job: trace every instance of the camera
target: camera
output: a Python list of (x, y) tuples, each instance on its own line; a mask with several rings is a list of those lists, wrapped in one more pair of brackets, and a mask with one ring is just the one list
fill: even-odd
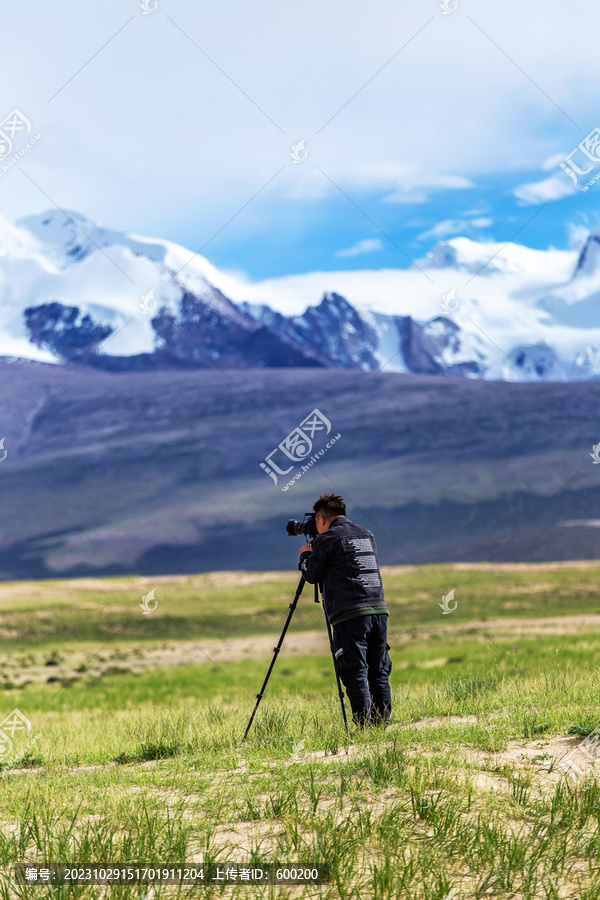
[(304, 513), (304, 519), (301, 521), (289, 519), (286, 526), (286, 531), (289, 536), (297, 536), (303, 534), (310, 540), (316, 538), (318, 534), (316, 526), (316, 515), (314, 512)]

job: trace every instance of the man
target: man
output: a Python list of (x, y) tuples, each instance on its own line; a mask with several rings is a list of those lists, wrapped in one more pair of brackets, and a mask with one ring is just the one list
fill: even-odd
[(374, 537), (367, 529), (347, 519), (344, 499), (335, 493), (321, 495), (313, 506), (318, 537), (300, 548), (299, 569), (310, 584), (322, 582), (324, 611), (332, 627), (335, 660), (339, 676), (346, 689), (356, 723), (363, 726), (375, 725), (389, 721), (391, 710), (389, 676), (392, 667), (387, 640), (387, 618), (389, 614), (385, 602)]

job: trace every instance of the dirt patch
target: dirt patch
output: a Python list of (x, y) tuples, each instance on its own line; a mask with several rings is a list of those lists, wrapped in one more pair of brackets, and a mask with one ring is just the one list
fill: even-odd
[(283, 828), (272, 820), (265, 821), (237, 822), (233, 825), (218, 826), (211, 836), (211, 847), (215, 849), (231, 848), (237, 854), (244, 853), (249, 857), (254, 849), (261, 845), (265, 840), (271, 841)]
[[(19, 687), (29, 682), (47, 681), (50, 676), (58, 681), (73, 680), (107, 674), (141, 674), (151, 669), (181, 665), (214, 664), (243, 659), (267, 659), (271, 657), (278, 635), (261, 635), (256, 637), (189, 641), (174, 641), (147, 643), (116, 644), (108, 657), (99, 650), (97, 657), (92, 649), (67, 649), (62, 651), (59, 665), (45, 666), (46, 660), (42, 654), (36, 654), (32, 665), (23, 665), (20, 653), (3, 657), (3, 667), (12, 686)], [(434, 637), (459, 638), (467, 634), (471, 641), (489, 641), (491, 635), (516, 639), (535, 635), (566, 634), (600, 629), (600, 613), (542, 618), (511, 618), (422, 626), (404, 630), (391, 628), (392, 659), (397, 657), (396, 665), (402, 669), (412, 664), (401, 659), (402, 647), (414, 639), (423, 642)], [(287, 633), (280, 661), (305, 655), (329, 656), (330, 648), (325, 630)], [(419, 662), (418, 668), (432, 668), (444, 666), (448, 661), (447, 656)], [(0, 629), (0, 636), (14, 636), (13, 629)], [(228, 576), (233, 573), (215, 573)]]
[(557, 761), (578, 747), (582, 740), (579, 736), (567, 735), (559, 735), (553, 738), (539, 739), (525, 745), (515, 741), (509, 744), (507, 750), (494, 754), (500, 763), (512, 762), (516, 760), (532, 759), (543, 751)]
[[(445, 753), (451, 753), (453, 764), (450, 771), (460, 781), (471, 782), (477, 790), (511, 793), (515, 777), (524, 776), (530, 780), (530, 789), (550, 797), (560, 781), (566, 781), (573, 787), (585, 786), (588, 779), (600, 777), (600, 766), (585, 750), (580, 737), (563, 734), (554, 737), (527, 742), (511, 741), (504, 751), (488, 751), (468, 746), (447, 746), (445, 751), (405, 747), (406, 759), (416, 761), (425, 757), (439, 759)], [(443, 724), (455, 726), (475, 724), (478, 720), (476, 716), (432, 717), (405, 725), (391, 725), (387, 733), (393, 732), (394, 740), (374, 744), (354, 743), (339, 746), (337, 752), (327, 749), (308, 751), (300, 750), (281, 760), (263, 759), (263, 772), (248, 773), (248, 760), (240, 754), (234, 768), (210, 774), (214, 786), (231, 785), (232, 779), (262, 777), (265, 771), (315, 762), (332, 764), (369, 758), (390, 747), (398, 748), (398, 734), (413, 727), (422, 728)], [(263, 821), (241, 821), (218, 828), (214, 836), (214, 846), (220, 848), (231, 845), (248, 850), (257, 845), (271, 826)], [(163, 795), (170, 806), (189, 800), (189, 792), (171, 788), (167, 790), (156, 789), (156, 793)], [(38, 776), (45, 771), (43, 767), (6, 769), (1, 776)], [(113, 761), (104, 764), (71, 767), (67, 771), (73, 775), (93, 770), (114, 768), (117, 764)], [(156, 760), (129, 764), (135, 768), (151, 768), (156, 766)], [(189, 813), (196, 816), (192, 802)]]
[[(110, 674), (140, 674), (151, 669), (181, 665), (214, 664), (241, 659), (266, 658), (272, 655), (277, 638), (269, 635), (250, 638), (238, 638), (226, 640), (163, 642), (154, 644), (119, 645), (109, 658), (97, 658), (89, 651), (63, 651), (58, 665), (46, 666), (45, 661), (20, 669), (16, 659), (3, 661), (5, 668), (19, 668), (19, 675), (11, 673), (11, 682), (16, 688), (32, 681), (47, 681), (49, 677), (60, 680), (76, 680), (87, 677)], [(310, 654), (323, 655), (330, 653), (327, 633), (318, 631), (287, 634), (280, 662), (291, 657)], [(86, 669), (78, 671), (84, 664)]]
[(455, 563), (450, 565), (451, 569), (467, 571), (482, 569), (504, 571), (541, 571), (551, 569), (600, 569), (600, 561), (596, 560), (575, 560), (571, 561), (536, 563), (475, 563)]
[(383, 575), (398, 576), (402, 576), (412, 574), (415, 570), (415, 566), (404, 566), (400, 565), (398, 566), (382, 566), (381, 569)]
[(291, 759), (285, 762), (286, 765), (291, 765), (308, 761), (317, 761), (329, 763), (342, 761), (343, 762), (369, 751), (370, 747), (363, 745), (351, 744), (348, 746), (340, 746), (337, 753), (330, 750), (321, 750), (305, 752), (301, 751), (293, 755)]
[(46, 586), (36, 588), (32, 583), (9, 584), (11, 583), (0, 586), (0, 599), (6, 596), (9, 596), (23, 594), (30, 594), (34, 592), (38, 594), (42, 592)]
[[(56, 585), (56, 589), (63, 593), (66, 589), (109, 591), (130, 591), (132, 588), (132, 581), (112, 581), (88, 578), (84, 579), (76, 579)], [(157, 579), (152, 579), (140, 577), (136, 577), (134, 581), (141, 585), (148, 583)], [(48, 586), (52, 589), (54, 585)]]
[(499, 791), (506, 790), (506, 786), (503, 782), (484, 772), (474, 772), (471, 779), (474, 786), (480, 790), (495, 791)]
[(476, 724), (478, 720), (477, 716), (472, 715), (460, 716), (436, 717), (432, 716), (424, 717), (416, 722), (412, 723), (408, 726), (403, 725), (393, 726), (389, 726), (400, 728), (413, 727), (422, 728), (431, 726), (446, 725), (455, 725)]
[[(16, 584), (4, 584), (0, 586), (0, 601), (15, 595), (27, 595), (41, 597), (54, 598), (57, 594), (62, 597), (67, 593), (74, 589), (80, 590), (115, 591), (131, 590), (132, 586), (131, 582), (113, 582), (96, 579), (78, 579), (55, 584), (51, 583), (43, 583), (39, 584), (28, 582)], [(136, 579), (140, 585), (146, 582), (142, 579)]]
[(470, 623), (485, 628), (492, 628), (507, 627), (516, 628), (524, 626), (530, 627), (549, 628), (556, 626), (567, 626), (570, 628), (586, 628), (590, 626), (600, 627), (600, 614), (579, 614), (581, 615), (559, 616), (540, 618), (507, 618), (476, 622)]
[(531, 582), (524, 584), (515, 584), (510, 591), (510, 593), (527, 594), (534, 594), (545, 591), (552, 591), (556, 589), (556, 585), (546, 582)]
[[(106, 610), (106, 607), (101, 601), (94, 602), (78, 603), (77, 606), (78, 609), (96, 610)], [(112, 604), (111, 602), (110, 609), (110, 614), (112, 615), (120, 613), (130, 613), (131, 609), (131, 606)], [(51, 613), (44, 613), (43, 615), (51, 621)]]
[(470, 640), (481, 641), (489, 640), (485, 633), (492, 632), (498, 637), (509, 636), (515, 639), (537, 635), (564, 634), (590, 629), (600, 629), (600, 614), (582, 614), (567, 616), (558, 616), (543, 618), (524, 617), (520, 618), (501, 618), (490, 620), (475, 620), (464, 622), (431, 626), (423, 625), (404, 630), (394, 628), (393, 619), (390, 628), (392, 639), (392, 653), (395, 640), (402, 645), (416, 639), (423, 641), (435, 636), (468, 634)]
[(298, 579), (294, 578), (290, 578), (289, 573), (277, 572), (259, 573), (237, 572), (225, 572), (215, 572), (208, 575), (204, 576), (208, 583), (218, 586), (243, 586), (260, 583), (273, 582), (278, 582), (287, 583)]
[[(540, 739), (524, 744), (518, 741), (511, 741), (505, 750), (492, 752), (470, 747), (452, 748), (453, 756), (465, 764), (461, 777), (472, 780), (476, 786), (485, 790), (510, 791), (511, 783), (506, 772), (512, 772), (516, 775), (530, 775), (532, 788), (550, 796), (560, 780), (567, 781), (571, 786), (582, 785), (589, 778), (600, 777), (600, 763), (586, 753), (580, 737), (562, 734), (548, 739)], [(433, 751), (419, 751), (419, 755), (437, 756)]]

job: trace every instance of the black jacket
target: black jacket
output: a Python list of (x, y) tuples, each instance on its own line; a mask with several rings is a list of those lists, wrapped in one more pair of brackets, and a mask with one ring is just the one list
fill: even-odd
[(358, 607), (383, 605), (385, 601), (382, 583), (378, 564), (375, 540), (370, 531), (344, 517), (338, 517), (332, 521), (327, 531), (317, 536), (312, 542), (312, 552), (305, 551), (301, 554), (298, 568), (310, 584), (322, 582), (324, 608), (329, 620), (341, 613)]

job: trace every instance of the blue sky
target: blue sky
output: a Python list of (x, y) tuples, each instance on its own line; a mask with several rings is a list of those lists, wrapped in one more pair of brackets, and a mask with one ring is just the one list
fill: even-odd
[[(362, 210), (357, 210), (342, 196), (310, 201), (303, 210), (301, 223), (295, 222), (296, 211), (291, 211), (283, 202), (277, 216), (278, 228), (270, 229), (267, 218), (272, 208), (266, 209), (263, 228), (231, 233), (203, 251), (219, 268), (230, 268), (232, 260), (252, 278), (274, 277), (317, 270), (408, 268), (411, 259), (420, 259), (441, 241), (457, 236), (466, 236), (476, 240), (514, 241), (538, 249), (555, 248), (564, 249), (599, 224), (598, 187), (594, 184), (595, 200), (591, 194), (584, 204), (579, 196), (572, 195), (554, 203), (523, 205), (513, 196), (514, 176), (500, 173), (462, 191), (439, 191), (425, 203), (409, 203), (398, 206), (383, 202), (380, 191), (356, 198)], [(525, 181), (534, 183), (539, 172), (524, 173)]]
[[(513, 0), (491, 5), (488, 0), (461, 0), (446, 15), (436, 0), (365, 5), (354, 0), (309, 0), (285, 6), (272, 0), (251, 7), (236, 0), (221, 4), (194, 4), (189, 0), (149, 0), (146, 15), (137, 0), (111, 0), (95, 5), (63, 0), (45, 6), (26, 0), (3, 11), (5, 75), (0, 88), (0, 119), (18, 107), (42, 137), (0, 182), (0, 212), (11, 221), (55, 206), (76, 210), (109, 227), (171, 239), (205, 255), (217, 266), (258, 279), (321, 270), (405, 267), (441, 240), (460, 235), (489, 240), (516, 240), (534, 248), (567, 247), (600, 222), (597, 183), (587, 194), (574, 187), (558, 165), (600, 122), (596, 5), (589, 0), (551, 6)], [(302, 160), (294, 163), (289, 152), (303, 139)]]

